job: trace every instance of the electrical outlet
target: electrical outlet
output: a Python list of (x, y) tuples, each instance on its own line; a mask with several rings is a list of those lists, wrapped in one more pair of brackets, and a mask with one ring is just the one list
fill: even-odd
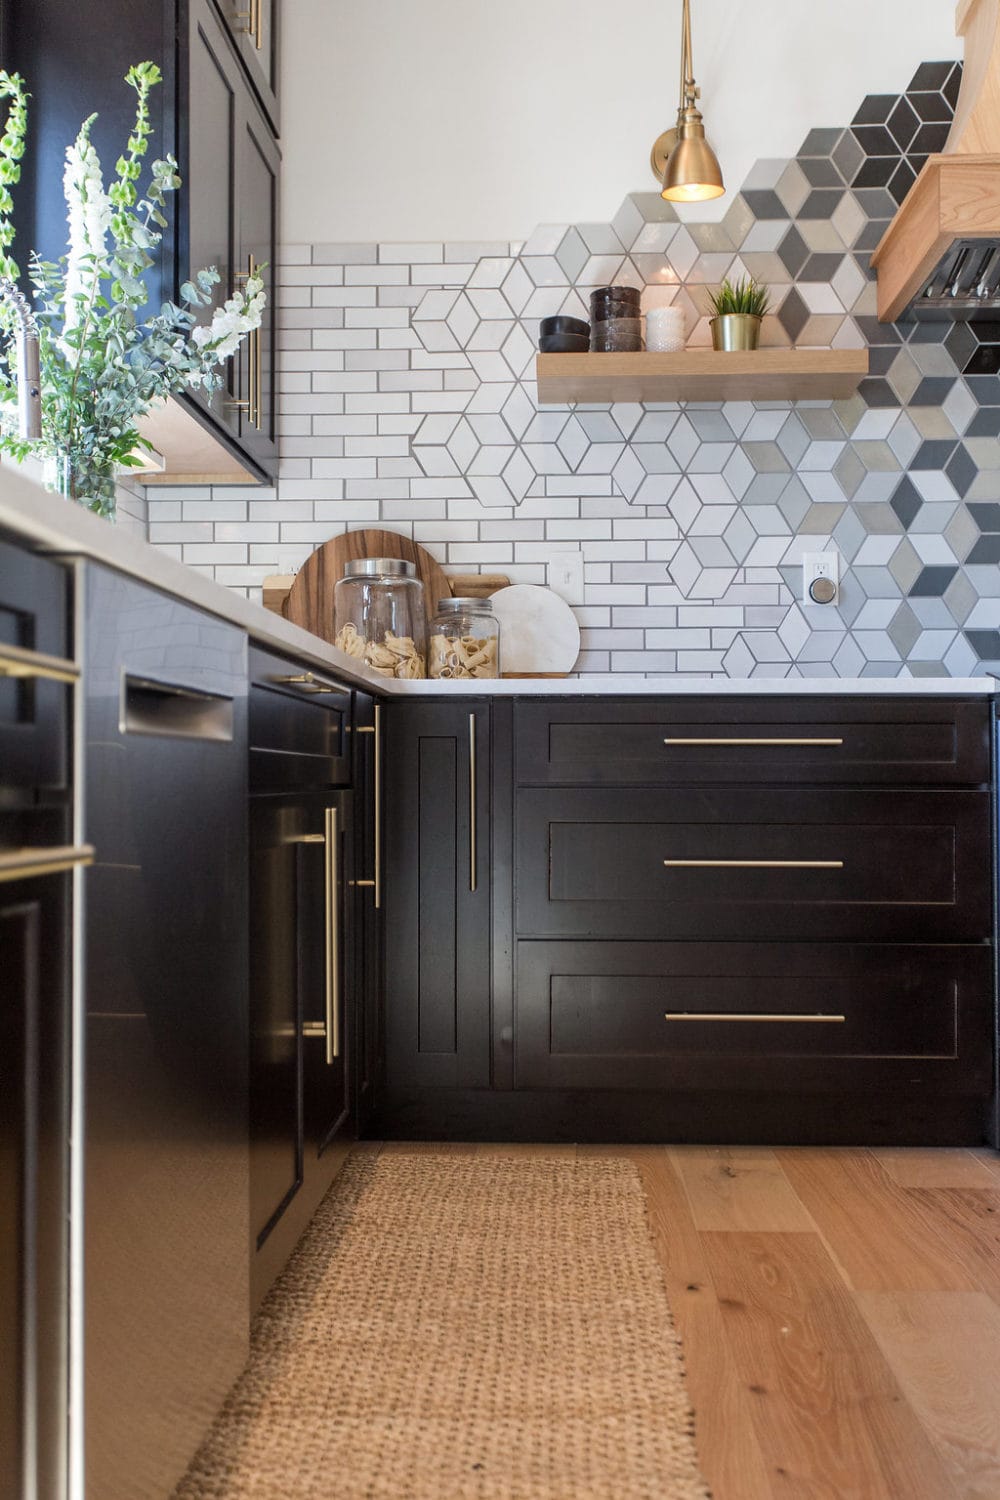
[(839, 555), (835, 550), (815, 553), (804, 553), (802, 558), (803, 578), (802, 602), (807, 605), (826, 605), (838, 603), (839, 597)]
[(568, 603), (572, 605), (582, 605), (584, 601), (584, 563), (582, 550), (574, 549), (552, 554), (547, 565), (547, 576), (548, 586)]

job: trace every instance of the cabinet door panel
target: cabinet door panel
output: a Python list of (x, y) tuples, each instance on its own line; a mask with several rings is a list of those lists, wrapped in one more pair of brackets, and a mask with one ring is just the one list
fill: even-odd
[(278, 22), (279, 0), (216, 0), (219, 11), (239, 52), (241, 61), (274, 130), (279, 129), (278, 90)]
[(991, 960), (989, 946), (631, 943), (525, 943), (518, 945), (517, 1086), (547, 1088), (856, 1090), (898, 1086), (989, 1094), (990, 1058)]
[[(181, 264), (181, 278), (213, 265), (221, 275), (215, 300), (230, 296), (235, 288), (235, 273), (239, 271), (236, 202), (243, 84), (226, 35), (209, 0), (191, 0), (188, 36), (188, 85), (180, 114), (181, 171), (185, 204)], [(238, 360), (228, 361), (224, 385), (209, 398), (197, 393), (191, 398), (211, 412), (213, 419), (235, 438), (240, 434), (240, 416), (237, 401), (246, 397), (240, 386)], [(210, 319), (211, 309), (202, 313), (202, 322)]]
[(642, 799), (628, 791), (522, 791), (518, 799), (518, 931), (523, 935), (750, 940), (816, 937), (897, 940), (979, 941), (990, 935), (989, 795), (978, 791), (788, 790), (649, 792)]
[(21, 547), (0, 542), (0, 762), (4, 786), (40, 790), (66, 787), (68, 775), (69, 708), (72, 689), (66, 684), (42, 678), (5, 675), (3, 663), (4, 646), (64, 659), (68, 653), (68, 616), (69, 578), (64, 567), (28, 553)]
[(238, 232), (238, 271), (242, 274), (252, 267), (261, 267), (267, 298), (262, 327), (244, 341), (240, 354), (240, 389), (251, 405), (240, 410), (240, 432), (242, 447), (260, 463), (274, 457), (277, 439), (275, 392), (276, 388), (277, 238), (279, 153), (272, 137), (251, 98), (243, 101), (239, 123), (237, 228)]
[(915, 700), (775, 698), (731, 696), (714, 699), (676, 697), (596, 702), (521, 703), (517, 707), (517, 774), (521, 784), (612, 784), (690, 785), (718, 783), (978, 784), (989, 780), (989, 712), (985, 700), (932, 699)]
[(386, 786), (386, 862), (387, 1036), (390, 1085), (487, 1087), (490, 1073), (489, 705), (482, 700), (466, 700), (460, 703), (416, 704), (389, 702), (385, 711), (391, 771)]

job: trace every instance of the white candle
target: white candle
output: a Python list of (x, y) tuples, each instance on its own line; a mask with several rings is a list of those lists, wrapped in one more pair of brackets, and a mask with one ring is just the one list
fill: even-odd
[(685, 321), (683, 308), (676, 306), (652, 307), (646, 314), (646, 350), (652, 352), (678, 352), (685, 347)]

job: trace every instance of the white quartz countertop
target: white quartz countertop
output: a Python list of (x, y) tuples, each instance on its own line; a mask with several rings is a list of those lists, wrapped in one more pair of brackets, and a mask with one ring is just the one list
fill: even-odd
[(997, 687), (993, 678), (769, 678), (737, 679), (673, 676), (586, 675), (564, 679), (517, 679), (466, 682), (398, 681), (383, 679), (331, 645), (218, 584), (206, 576), (70, 502), (50, 493), (6, 465), (0, 472), (0, 531), (21, 538), (41, 552), (64, 559), (89, 559), (118, 570), (242, 628), (261, 645), (290, 654), (353, 685), (387, 696), (487, 696), (692, 695), (774, 696), (990, 695)]

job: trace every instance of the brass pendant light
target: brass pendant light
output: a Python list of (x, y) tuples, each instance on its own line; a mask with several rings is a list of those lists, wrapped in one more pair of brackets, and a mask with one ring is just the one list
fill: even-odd
[(720, 164), (706, 138), (702, 116), (697, 107), (700, 91), (694, 80), (691, 38), (690, 0), (683, 0), (680, 96), (676, 129), (665, 132), (655, 141), (651, 154), (651, 164), (654, 174), (661, 183), (661, 196), (669, 201), (698, 202), (721, 196), (725, 191)]

